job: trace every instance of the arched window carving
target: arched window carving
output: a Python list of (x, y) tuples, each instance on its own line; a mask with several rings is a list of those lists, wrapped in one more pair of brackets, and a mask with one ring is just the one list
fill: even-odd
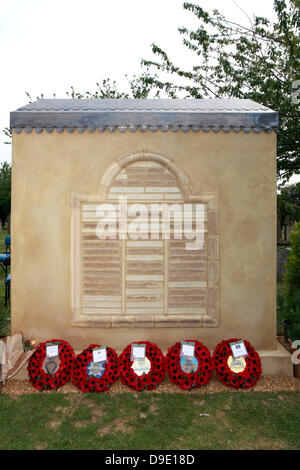
[[(217, 326), (218, 322), (219, 244), (216, 204), (216, 198), (212, 195), (204, 197), (190, 194), (188, 177), (168, 158), (157, 155), (144, 153), (124, 157), (110, 166), (103, 177), (100, 194), (95, 196), (73, 195), (72, 252), (72, 292), (73, 324), (82, 326), (127, 327), (178, 327)], [(183, 232), (182, 239), (174, 238), (174, 230), (177, 234), (173, 216), (174, 212), (182, 216), (182, 231), (184, 227), (183, 217), (185, 209), (184, 204), (203, 206), (203, 223), (201, 227), (203, 234), (203, 243), (199, 249), (187, 250), (186, 246), (192, 240), (187, 240)], [(111, 204), (118, 215), (120, 208), (120, 197), (126, 204), (126, 237), (120, 236), (121, 227), (118, 217), (115, 225), (116, 231), (111, 238), (99, 239), (97, 228), (100, 204)], [(162, 232), (163, 227), (160, 211), (153, 217), (153, 206), (158, 207), (164, 203), (171, 208), (169, 240)], [(147, 209), (147, 217), (138, 211), (139, 219), (144, 229), (143, 235), (138, 231), (135, 236), (129, 232), (136, 220), (137, 213), (131, 211), (133, 203)], [(194, 224), (195, 211), (191, 219)]]

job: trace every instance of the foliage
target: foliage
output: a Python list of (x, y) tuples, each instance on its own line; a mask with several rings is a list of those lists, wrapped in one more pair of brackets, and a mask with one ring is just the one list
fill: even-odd
[[(130, 92), (124, 92), (118, 91), (116, 81), (112, 81), (108, 78), (103, 80), (101, 83), (97, 82), (96, 85), (96, 89), (93, 91), (88, 91), (82, 92), (75, 90), (73, 86), (71, 86), (69, 91), (65, 91), (67, 96), (72, 99), (128, 99), (129, 97), (137, 99), (147, 98), (151, 90), (151, 85), (144, 84), (144, 79), (146, 82), (147, 73), (142, 73), (143, 81), (141, 81), (141, 77), (137, 78), (135, 75), (131, 80), (125, 74)], [(33, 99), (29, 92), (26, 91), (27, 98), (29, 99), (29, 103), (32, 103)], [(43, 99), (45, 94), (41, 93), (37, 97), (36, 95), (36, 100)], [(55, 99), (57, 95), (53, 94), (53, 98)], [(9, 135), (6, 133), (7, 137)]]
[(296, 183), (296, 184), (289, 185), (281, 188), (281, 194), (285, 195), (287, 200), (289, 200), (291, 204), (293, 204), (299, 207), (300, 207), (300, 183)]
[(300, 221), (294, 225), (294, 229), (290, 232), (291, 246), (287, 262), (285, 266), (284, 283), (283, 287), (278, 298), (278, 307), (282, 315), (287, 321), (289, 325), (288, 332), (289, 337), (293, 340), (300, 339)]
[[(77, 92), (72, 86), (67, 96), (78, 99), (103, 98), (142, 98), (167, 96), (171, 98), (183, 95), (188, 98), (247, 98), (279, 111), (280, 127), (278, 138), (278, 152), (277, 167), (278, 177), (285, 184), (293, 174), (300, 174), (300, 90), (300, 25), (299, 0), (274, 0), (274, 8), (277, 18), (274, 22), (266, 18), (257, 16), (251, 18), (244, 12), (249, 22), (247, 26), (235, 23), (216, 10), (210, 13), (200, 6), (187, 2), (183, 4), (184, 9), (192, 13), (199, 21), (199, 27), (192, 31), (184, 26), (178, 29), (183, 39), (183, 45), (195, 53), (195, 64), (191, 70), (186, 70), (172, 61), (164, 50), (154, 43), (151, 50), (159, 60), (141, 60), (144, 70), (140, 76), (129, 79), (125, 74), (128, 84), (129, 92), (118, 92), (116, 82), (106, 79), (96, 85), (96, 91)], [(11, 130), (7, 128), (2, 131), (7, 138), (11, 136)], [(171, 81), (165, 78), (166, 73), (171, 75)], [(41, 94), (36, 99), (43, 99), (45, 95)], [(31, 101), (31, 96), (26, 93)]]
[(294, 229), (290, 233), (291, 244), (291, 248), (286, 265), (285, 273), (284, 277), (284, 281), (289, 291), (293, 291), (295, 289), (300, 289), (300, 221), (294, 225)]
[(277, 295), (278, 307), (278, 311), (279, 309), (281, 319), (286, 321), (288, 325), (287, 333), (288, 337), (293, 340), (300, 339), (300, 289), (295, 289), (291, 291), (284, 286), (281, 292)]
[(10, 140), (12, 136), (11, 129), (7, 127), (3, 129), (2, 132), (9, 140), (4, 142), (6, 144), (11, 144), (11, 140)]
[(2, 162), (0, 169), (0, 219), (3, 227), (7, 220), (10, 213), (11, 186), (11, 165), (6, 162)]
[(295, 313), (295, 321), (292, 320), (291, 326), (288, 328), (288, 332), (289, 336), (292, 340), (293, 341), (299, 340), (300, 338), (300, 320), (299, 322), (300, 314), (300, 307), (298, 304), (298, 308), (296, 312)]
[[(130, 96), (126, 93), (120, 92), (119, 93), (116, 86), (116, 82), (109, 79), (104, 79), (101, 84), (98, 81), (96, 84), (96, 90), (93, 92), (88, 91), (84, 92), (80, 92), (75, 90), (73, 86), (71, 86), (69, 91), (65, 92), (67, 96), (72, 99), (112, 99), (127, 98)], [(33, 99), (30, 93), (26, 90), (26, 94), (29, 100), (29, 103), (32, 103)], [(40, 92), (40, 95), (36, 96), (36, 100), (44, 99), (44, 94)], [(53, 94), (53, 98), (56, 99), (56, 94)]]
[(283, 321), (286, 317), (286, 313), (284, 309), (284, 298), (285, 300), (284, 293), (284, 287), (282, 282), (278, 282), (277, 285), (277, 334), (280, 335), (284, 334)]
[[(0, 338), (10, 335), (10, 301), (5, 307), (5, 274), (4, 270), (0, 268)], [(0, 252), (4, 252), (5, 246), (5, 238), (7, 235), (7, 231), (1, 230), (0, 233)]]
[[(135, 76), (130, 80), (125, 74), (131, 93), (123, 92), (119, 92), (117, 88), (116, 81), (112, 81), (108, 78), (103, 80), (101, 84), (96, 83), (96, 91), (92, 92), (87, 91), (83, 93), (75, 91), (72, 85), (70, 91), (65, 93), (71, 98), (78, 99), (127, 99), (130, 97), (137, 99), (147, 98), (150, 92), (151, 88), (150, 84), (148, 85), (145, 84), (139, 79)], [(145, 73), (141, 76), (146, 77)]]
[(298, 183), (281, 188), (281, 194), (278, 194), (277, 199), (277, 209), (281, 227), (284, 225), (285, 218), (288, 216), (290, 217), (292, 223), (300, 221), (300, 182)]
[(239, 25), (215, 10), (211, 13), (192, 3), (184, 2), (183, 8), (195, 15), (199, 21), (198, 29), (192, 30), (182, 26), (178, 31), (182, 35), (184, 46), (195, 53), (195, 64), (191, 70), (186, 70), (172, 61), (164, 50), (154, 43), (151, 50), (159, 60), (143, 60), (141, 64), (161, 74), (169, 73), (182, 83), (178, 85), (155, 75), (148, 74), (139, 80), (146, 85), (166, 94), (173, 99), (182, 91), (189, 98), (248, 98), (279, 111), (280, 121), (280, 129), (278, 141), (278, 177), (286, 181), (295, 173), (300, 173), (299, 145), (300, 141), (300, 111), (299, 100), (293, 98), (299, 92), (294, 88), (299, 78), (300, 62), (300, 20), (298, 0), (274, 0), (274, 9), (278, 19), (273, 23), (267, 18), (256, 16), (252, 19), (246, 14), (250, 26)]

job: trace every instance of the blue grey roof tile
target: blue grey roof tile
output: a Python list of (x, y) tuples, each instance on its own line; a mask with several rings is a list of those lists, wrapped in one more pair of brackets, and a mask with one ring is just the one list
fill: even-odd
[(159, 129), (165, 132), (169, 130), (176, 131), (180, 130), (187, 131), (191, 129), (196, 132), (200, 130), (207, 132), (212, 129), (219, 133), (221, 129), (226, 132), (243, 130), (247, 132), (253, 131), (258, 133), (262, 130), (269, 132), (278, 129), (278, 113), (251, 100), (242, 99), (91, 99), (42, 99), (26, 105), (11, 113), (11, 128), (18, 133), (23, 130), (30, 133), (34, 128), (38, 133), (45, 129), (49, 132), (54, 129), (61, 133), (65, 128), (68, 132), (73, 132), (76, 128), (81, 132), (86, 129), (91, 132), (97, 129), (101, 132), (107, 130), (112, 132), (117, 129), (122, 132), (129, 130), (134, 131), (138, 129), (145, 132), (149, 129), (154, 132)]

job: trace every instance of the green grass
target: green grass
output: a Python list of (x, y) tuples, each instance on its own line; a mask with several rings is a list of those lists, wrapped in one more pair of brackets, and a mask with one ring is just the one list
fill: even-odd
[[(10, 335), (10, 301), (7, 306), (5, 308), (5, 283), (4, 285), (5, 278), (5, 274), (4, 270), (0, 266), (0, 337), (4, 337)], [(0, 253), (5, 252), (5, 237), (7, 234), (7, 230), (0, 230)], [(8, 272), (10, 272), (10, 268), (9, 266)]]
[[(107, 394), (65, 394), (54, 392), (50, 394), (30, 394), (19, 396), (0, 395), (0, 449), (71, 449), (136, 450), (147, 449), (151, 450), (238, 449), (300, 449), (300, 392), (265, 392), (245, 393), (241, 392), (208, 394), (203, 395), (146, 393), (137, 395), (131, 393), (111, 395)], [(205, 412), (207, 417), (199, 416)]]

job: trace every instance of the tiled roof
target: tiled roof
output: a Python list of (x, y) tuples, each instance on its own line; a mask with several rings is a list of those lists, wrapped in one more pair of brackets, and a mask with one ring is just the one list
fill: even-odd
[(65, 129), (71, 133), (76, 127), (80, 132), (87, 128), (91, 132), (97, 129), (102, 132), (106, 129), (113, 131), (117, 129), (121, 131), (129, 130), (134, 131), (138, 129), (145, 131), (149, 129), (155, 131), (159, 129), (176, 131), (180, 129), (186, 131), (190, 129), (208, 131), (212, 129), (217, 132), (221, 129), (226, 132), (232, 130), (237, 132), (241, 130), (259, 132), (263, 130), (269, 132), (278, 128), (278, 113), (251, 100), (233, 99), (203, 99), (199, 100), (189, 99), (80, 99), (43, 99), (24, 106), (11, 113), (11, 128), (18, 133), (24, 130), (29, 133), (34, 129), (38, 132), (42, 132), (45, 128), (49, 133), (56, 129), (59, 133)]

